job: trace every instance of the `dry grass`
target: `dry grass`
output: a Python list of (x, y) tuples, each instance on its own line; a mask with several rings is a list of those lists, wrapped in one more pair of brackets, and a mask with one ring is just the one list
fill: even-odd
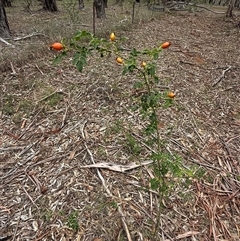
[[(4, 46), (1, 42), (1, 48), (0, 109), (0, 175), (0, 238), (9, 234), (13, 240), (130, 240), (129, 234), (132, 240), (157, 240), (152, 238), (152, 232), (158, 210), (157, 194), (149, 189), (149, 181), (152, 175), (151, 165), (147, 165), (122, 173), (100, 168), (84, 168), (94, 162), (108, 162), (121, 165), (128, 165), (132, 162), (140, 163), (148, 160), (149, 148), (144, 142), (142, 131), (144, 123), (138, 114), (130, 111), (134, 76), (121, 76), (121, 66), (116, 65), (114, 57), (107, 59), (89, 58), (89, 65), (80, 74), (71, 65), (71, 61), (68, 57), (60, 65), (51, 65), (55, 53), (47, 49), (51, 42), (73, 34), (78, 28), (91, 30), (91, 4), (87, 3), (85, 10), (79, 13), (79, 23), (70, 23), (67, 11), (60, 5), (61, 13), (55, 14), (37, 11), (38, 6), (34, 6), (32, 13), (22, 12), (19, 7), (7, 10), (10, 25), (15, 37), (22, 36), (36, 32), (43, 35), (17, 41), (9, 40), (16, 48)], [(207, 12), (187, 12), (166, 14), (148, 12), (144, 6), (140, 7), (136, 23), (132, 28), (129, 12), (131, 4), (125, 3), (124, 9), (110, 4), (107, 13), (108, 18), (98, 22), (98, 35), (105, 36), (114, 29), (118, 36), (124, 36), (129, 39), (124, 43), (126, 47), (147, 48), (168, 40), (172, 42), (172, 47), (163, 53), (159, 61), (159, 76), (167, 87), (177, 93), (175, 106), (161, 112), (159, 116), (161, 120), (161, 134), (166, 143), (167, 150), (182, 157), (184, 164), (189, 167), (203, 167), (206, 174), (186, 189), (180, 182), (165, 201), (159, 229), (159, 240), (239, 240), (240, 233), (239, 204), (240, 197), (239, 190), (240, 185), (239, 154), (240, 97), (239, 74), (240, 65), (239, 30), (222, 16)], [(139, 149), (134, 149), (128, 141), (127, 134), (133, 135), (137, 141)]]

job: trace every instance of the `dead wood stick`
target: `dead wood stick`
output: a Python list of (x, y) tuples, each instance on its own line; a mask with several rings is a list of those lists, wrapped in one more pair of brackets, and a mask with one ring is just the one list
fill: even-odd
[(13, 45), (2, 38), (0, 36), (0, 41), (6, 44), (6, 45), (14, 47), (14, 45)]
[(7, 213), (11, 214), (10, 208), (9, 210), (7, 207), (0, 205), (0, 209), (2, 209), (4, 211), (9, 212)]
[(61, 90), (57, 90), (53, 92), (47, 96), (44, 97), (36, 102), (36, 104), (37, 104), (47, 99), (57, 93), (61, 93), (62, 95), (63, 91)]
[(38, 33), (34, 32), (34, 33), (21, 37), (14, 38), (13, 40), (16, 41), (22, 40), (33, 37), (34, 36), (47, 36), (41, 33)]
[(10, 74), (15, 75), (17, 74), (11, 61), (10, 63), (12, 71), (13, 72)]
[(230, 65), (229, 67), (222, 71), (222, 72), (221, 76), (217, 78), (217, 79), (212, 85), (212, 87), (214, 87), (219, 83), (220, 83), (223, 78), (225, 77), (225, 73), (231, 69), (232, 68)]
[(39, 72), (43, 75), (45, 74), (41, 71), (41, 70), (37, 64), (35, 65)]
[(30, 128), (33, 124), (42, 110), (44, 109), (42, 107), (33, 118), (32, 120), (25, 129), (25, 132), (24, 130), (20, 136), (19, 135), (19, 140), (22, 139), (22, 138)]
[(8, 146), (10, 147), (0, 148), (0, 151), (11, 151), (18, 150), (26, 148), (26, 146)]
[(119, 172), (123, 173), (140, 167), (152, 164), (154, 162), (151, 160), (149, 161), (145, 161), (137, 163), (134, 163), (134, 162), (127, 165), (122, 165), (106, 162), (99, 162), (97, 163), (84, 166), (81, 166), (81, 168), (94, 168), (107, 169), (112, 171)]

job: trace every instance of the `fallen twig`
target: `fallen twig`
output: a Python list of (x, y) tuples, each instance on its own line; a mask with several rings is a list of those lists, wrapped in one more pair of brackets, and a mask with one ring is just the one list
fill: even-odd
[(227, 69), (223, 70), (221, 76), (217, 78), (217, 79), (212, 85), (212, 87), (214, 87), (219, 83), (220, 83), (223, 78), (225, 77), (225, 73), (231, 69), (233, 67), (229, 66)]
[(181, 234), (176, 237), (177, 241), (179, 239), (181, 239), (193, 236), (198, 234), (201, 232), (195, 231), (189, 231), (183, 234)]
[(35, 65), (39, 72), (43, 75), (45, 74), (41, 71), (41, 70), (37, 64)]
[(15, 75), (17, 74), (11, 61), (10, 63), (12, 71), (13, 72), (10, 74)]
[(14, 38), (14, 39), (12, 40), (17, 41), (25, 39), (30, 38), (34, 36), (47, 36), (41, 33), (38, 33), (34, 32), (34, 33), (21, 37)]
[(9, 210), (7, 207), (0, 205), (0, 209), (2, 209), (4, 211), (9, 212), (7, 213), (11, 214), (10, 208)]
[(130, 170), (147, 165), (151, 164), (154, 162), (152, 161), (144, 161), (146, 162), (136, 163), (131, 163), (127, 165), (121, 165), (112, 163), (104, 162), (95, 163), (90, 165), (82, 166), (80, 167), (83, 168), (99, 168), (108, 169), (114, 171), (123, 173)]
[(4, 43), (9, 46), (16, 47), (2, 38), (0, 36), (0, 41)]
[(63, 94), (64, 93), (63, 90), (59, 89), (60, 90), (57, 90), (53, 92), (47, 96), (44, 97), (36, 102), (36, 104), (37, 104), (45, 100), (58, 93), (59, 94)]

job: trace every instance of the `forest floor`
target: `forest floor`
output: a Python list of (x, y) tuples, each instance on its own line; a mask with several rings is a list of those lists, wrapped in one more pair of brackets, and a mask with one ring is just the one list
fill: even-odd
[[(126, 37), (123, 47), (140, 49), (151, 48), (169, 40), (172, 44), (169, 49), (164, 50), (159, 58), (158, 73), (164, 91), (173, 90), (176, 94), (173, 107), (159, 111), (159, 132), (165, 143), (166, 151), (174, 157), (180, 157), (184, 166), (197, 171), (202, 171), (202, 175), (193, 179), (191, 185), (186, 187), (182, 181), (177, 178), (173, 189), (163, 201), (158, 229), (154, 238), (153, 234), (158, 212), (158, 193), (148, 187), (153, 174), (152, 165), (139, 166), (124, 172), (118, 172), (104, 168), (91, 168), (87, 165), (105, 162), (126, 167), (132, 163), (145, 163), (155, 148), (146, 144), (143, 132), (145, 124), (138, 112), (131, 111), (131, 103), (134, 91), (133, 86), (137, 79), (134, 75), (122, 75), (122, 67), (116, 63), (115, 57), (101, 58), (92, 56), (81, 74), (71, 65), (71, 58), (67, 57), (57, 65), (51, 64), (57, 52), (49, 50), (49, 46), (55, 41), (59, 41), (64, 37), (70, 37), (78, 30), (92, 30), (91, 4), (87, 1), (85, 9), (80, 12), (64, 1), (58, 2), (60, 11), (56, 14), (39, 11), (38, 5), (29, 12), (23, 10), (23, 5), (6, 9), (13, 38), (7, 40), (11, 45), (0, 42), (0, 69), (0, 240), (30, 240), (87, 240), (91, 241), (118, 240), (193, 240), (201, 241), (219, 240), (239, 240), (240, 234), (240, 58), (240, 30), (238, 18), (226, 19), (224, 13), (217, 14), (202, 8), (190, 8), (186, 11), (172, 11), (165, 13), (148, 10), (145, 5), (136, 6), (135, 23), (131, 24), (131, 4), (124, 2), (123, 8), (110, 3), (106, 10), (107, 18), (97, 21), (97, 35), (108, 38), (113, 30), (117, 36)], [(227, 8), (213, 8), (218, 12), (224, 12)]]

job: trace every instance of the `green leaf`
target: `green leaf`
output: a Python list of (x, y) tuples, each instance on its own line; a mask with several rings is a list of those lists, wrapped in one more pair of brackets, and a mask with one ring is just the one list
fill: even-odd
[(169, 169), (168, 162), (164, 161), (162, 161), (161, 164), (160, 169), (158, 171), (160, 172), (161, 176), (165, 176), (169, 171)]
[(122, 75), (124, 75), (128, 72), (128, 68), (125, 66), (122, 72)]
[(80, 57), (80, 61), (85, 65), (87, 64), (87, 59), (85, 55), (83, 55)]
[(73, 65), (75, 65), (76, 66), (78, 71), (82, 72), (84, 65), (88, 64), (87, 63), (87, 51), (84, 47), (81, 52), (76, 52), (73, 57)]
[(158, 59), (159, 55), (157, 52), (153, 54), (153, 59), (156, 60)]
[(66, 52), (63, 52), (61, 53), (54, 58), (53, 63), (53, 64), (57, 64), (61, 62), (64, 56), (65, 57), (66, 56)]
[(163, 181), (160, 186), (159, 189), (160, 192), (162, 193), (166, 193), (166, 192), (169, 188), (169, 187), (166, 182)]
[(155, 74), (153, 77), (155, 83), (158, 84), (159, 83), (159, 79)]
[(73, 62), (72, 60), (74, 66), (75, 65), (76, 65), (79, 60), (81, 53), (77, 52), (73, 55)]
[(125, 72), (130, 72), (130, 73), (134, 71), (135, 68), (136, 70), (136, 59), (135, 58), (131, 58), (126, 61), (125, 62), (125, 69), (126, 67)]
[(142, 88), (143, 87), (143, 83), (139, 81), (134, 83), (134, 88), (137, 89)]
[(147, 74), (151, 76), (152, 77), (156, 76), (155, 75), (156, 70), (156, 66), (153, 64), (150, 65), (149, 63), (147, 70)]
[(136, 67), (136, 65), (134, 63), (133, 65), (129, 65), (128, 67), (128, 71), (131, 72), (133, 72)]
[(90, 37), (94, 36), (89, 32), (85, 30), (84, 30), (82, 31), (81, 32), (81, 36), (84, 37), (89, 36), (87, 37), (92, 36)]
[(67, 226), (70, 228), (72, 228), (76, 233), (79, 229), (78, 216), (78, 215), (77, 211), (72, 211), (74, 212), (71, 212), (68, 218)]
[(82, 73), (83, 69), (84, 64), (80, 61), (79, 60), (76, 64), (77, 69), (80, 73), (81, 71)]
[(94, 38), (96, 37), (92, 38), (92, 39), (89, 43), (90, 46), (92, 47), (96, 50), (100, 50), (102, 48), (100, 47), (103, 42), (103, 40), (98, 38)]
[(144, 49), (142, 52), (142, 54), (150, 55), (150, 51), (148, 49)]
[(84, 30), (82, 31), (80, 31), (75, 34), (74, 39), (77, 41), (81, 40), (80, 39), (88, 37), (93, 38), (93, 35), (91, 33)]
[(157, 178), (152, 178), (150, 181), (150, 185), (152, 190), (157, 190), (159, 188), (159, 184), (160, 184)]
[(138, 51), (134, 48), (133, 48), (130, 53), (131, 56), (136, 57), (142, 52)]
[(148, 100), (148, 96), (149, 95), (146, 94), (142, 95), (141, 100), (141, 106), (144, 112), (145, 111), (146, 112), (148, 110), (149, 106)]
[(153, 125), (149, 124), (145, 129), (146, 136), (147, 134), (148, 136), (155, 133), (156, 129)]
[(172, 106), (174, 101), (172, 98), (166, 98), (163, 106), (164, 108), (168, 108)]

